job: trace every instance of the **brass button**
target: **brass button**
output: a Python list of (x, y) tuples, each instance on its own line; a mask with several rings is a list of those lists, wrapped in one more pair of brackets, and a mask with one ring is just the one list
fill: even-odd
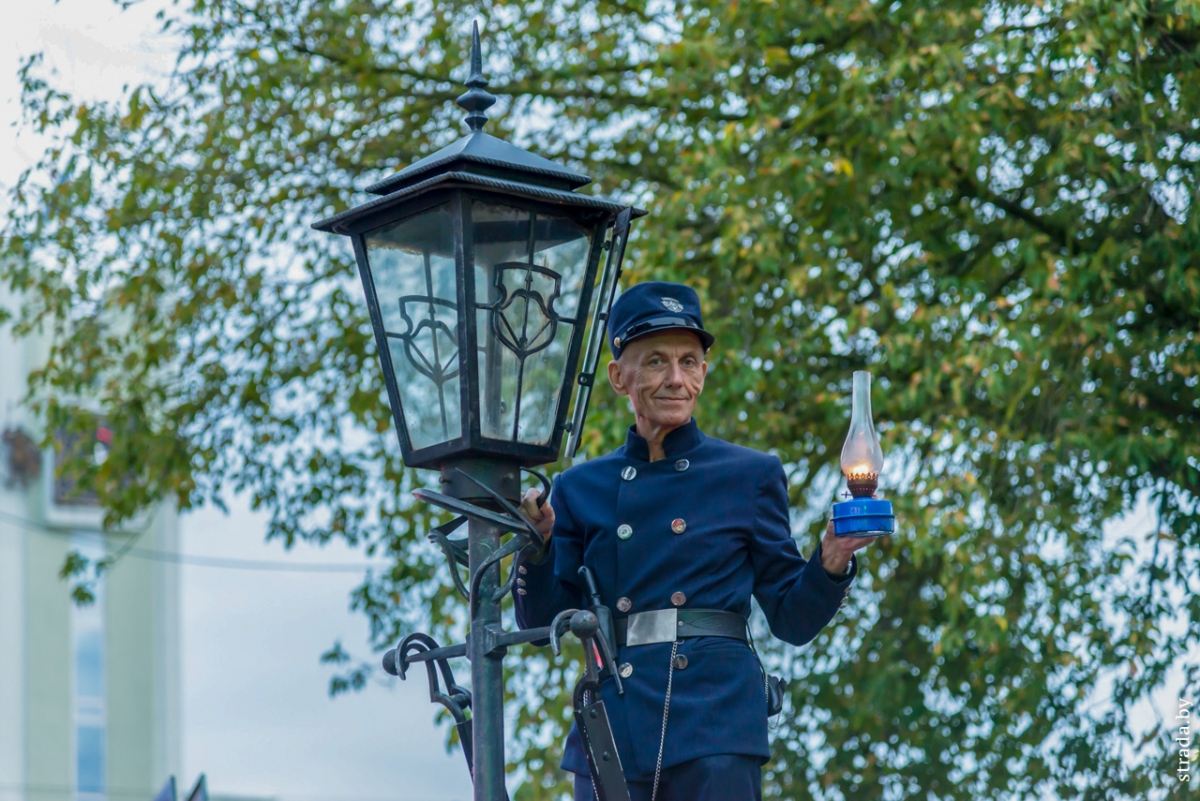
[(685, 459), (679, 459), (675, 464), (675, 470), (679, 472), (684, 472), (689, 468), (690, 464), (689, 460)]
[(623, 540), (627, 540), (631, 537), (633, 532), (631, 527), (627, 524), (621, 524), (617, 530), (617, 536)]
[(621, 678), (627, 678), (633, 674), (633, 666), (627, 662), (621, 664), (619, 667), (618, 672)]
[(686, 595), (682, 592), (674, 592), (670, 598), (671, 602), (675, 607), (682, 606), (686, 601)]
[(687, 526), (686, 521), (681, 518), (677, 518), (672, 521), (671, 526), (672, 531), (676, 534), (681, 534), (685, 532)]
[(626, 481), (632, 481), (637, 476), (637, 470), (632, 466), (626, 466), (621, 473), (621, 477)]
[(627, 597), (622, 597), (618, 599), (616, 606), (618, 610), (622, 612), (628, 612), (632, 607), (632, 601)]
[(518, 569), (519, 574), (522, 575), (526, 575), (527, 573), (527, 569), (525, 565), (520, 565)]
[(527, 590), (523, 588), (518, 588), (517, 591), (518, 594), (523, 596), (527, 594)]
[(615, 347), (620, 348), (622, 342), (622, 338), (618, 336), (614, 338), (613, 343)]
[(519, 587), (523, 587), (526, 586), (526, 580), (523, 578), (518, 578), (516, 583)]
[(680, 654), (674, 658), (674, 668), (681, 670), (686, 669), (688, 665), (688, 656)]

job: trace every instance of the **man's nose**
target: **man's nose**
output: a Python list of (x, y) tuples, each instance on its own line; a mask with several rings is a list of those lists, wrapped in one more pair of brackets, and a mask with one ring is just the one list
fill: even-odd
[(672, 386), (677, 386), (684, 383), (684, 372), (679, 362), (671, 362), (669, 372), (667, 378), (667, 383)]

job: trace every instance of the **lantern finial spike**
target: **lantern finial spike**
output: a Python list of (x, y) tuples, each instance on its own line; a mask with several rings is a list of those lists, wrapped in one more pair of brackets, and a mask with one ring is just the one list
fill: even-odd
[(477, 20), (473, 22), (472, 30), (471, 59), (471, 75), (467, 85), (472, 85), (470, 80), (483, 80), (482, 71), (482, 64), (481, 47), (478, 22)]
[(482, 73), (482, 59), (478, 21), (473, 23), (470, 59), (470, 74), (466, 82), (468, 90), (456, 100), (457, 104), (468, 112), (465, 121), (473, 132), (481, 131), (488, 118), (484, 112), (496, 102), (495, 96), (486, 91), (488, 82)]

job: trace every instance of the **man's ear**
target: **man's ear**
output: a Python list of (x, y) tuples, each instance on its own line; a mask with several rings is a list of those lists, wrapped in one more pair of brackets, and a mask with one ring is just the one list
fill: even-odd
[(618, 395), (625, 396), (629, 396), (629, 391), (625, 383), (625, 378), (622, 371), (622, 366), (618, 360), (610, 360), (607, 366), (608, 379), (613, 389)]

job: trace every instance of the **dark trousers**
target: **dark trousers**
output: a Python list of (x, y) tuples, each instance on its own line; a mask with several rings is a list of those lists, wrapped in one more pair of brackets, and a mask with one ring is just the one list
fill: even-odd
[[(662, 770), (656, 801), (761, 801), (761, 764), (759, 758), (737, 755), (720, 754), (696, 759)], [(594, 801), (593, 785), (590, 777), (576, 775), (574, 801)], [(650, 801), (654, 782), (631, 782), (627, 783), (631, 801)]]

